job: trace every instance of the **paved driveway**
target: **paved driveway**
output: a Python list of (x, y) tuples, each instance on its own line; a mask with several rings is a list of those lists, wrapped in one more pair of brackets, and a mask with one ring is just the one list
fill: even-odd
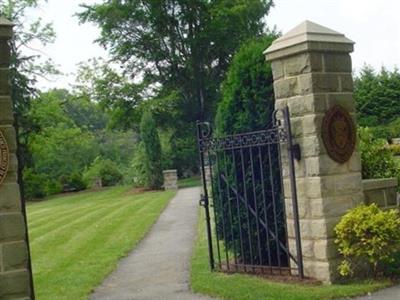
[(121, 260), (117, 268), (89, 298), (94, 299), (115, 299), (122, 300), (133, 299), (137, 300), (146, 299), (156, 300), (181, 299), (211, 299), (206, 297), (192, 294), (189, 287), (190, 265), (190, 259), (197, 230), (198, 206), (200, 188), (186, 188), (178, 191), (177, 195), (171, 201), (149, 233), (136, 249), (131, 252), (128, 257)]

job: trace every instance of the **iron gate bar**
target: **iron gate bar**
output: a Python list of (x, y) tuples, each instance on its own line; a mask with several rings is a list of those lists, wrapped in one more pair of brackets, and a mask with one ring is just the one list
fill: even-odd
[[(284, 193), (281, 195), (283, 204), (281, 213), (283, 214), (284, 222), (285, 240), (286, 240), (289, 253), (290, 253), (289, 242), (287, 227), (287, 221), (285, 195)], [(278, 155), (278, 161), (280, 173), (280, 183), (282, 187), (284, 186), (283, 179), (283, 173), (282, 175), (283, 166), (281, 156), (282, 155)], [(281, 154), (281, 144), (277, 144), (279, 154), (280, 152)], [(294, 260), (296, 263), (297, 265), (297, 260)], [(297, 239), (296, 242), (297, 244)], [(290, 260), (289, 263), (290, 265)]]
[[(215, 210), (216, 205), (215, 200), (216, 199), (215, 194), (214, 184), (213, 177), (212, 164), (210, 155), (208, 155), (209, 170), (210, 174), (209, 173), (211, 187), (212, 191), (212, 196), (213, 202), (212, 206), (213, 208), (214, 220), (215, 224), (217, 224), (216, 213), (216, 208)], [(219, 267), (221, 267), (221, 258), (220, 253), (219, 238), (219, 234), (217, 230), (216, 231), (216, 238), (217, 250)], [(206, 224), (208, 225), (206, 226), (211, 228), (210, 224)]]
[[(269, 236), (268, 231), (269, 229), (267, 213), (268, 213), (268, 209), (266, 205), (265, 193), (265, 189), (264, 185), (265, 185), (264, 177), (263, 162), (261, 152), (261, 148), (262, 147), (258, 146), (259, 154), (260, 167), (261, 177), (261, 182), (262, 192), (264, 211), (264, 220), (266, 225), (265, 229), (266, 233), (267, 243), (269, 246)], [(268, 247), (267, 246), (268, 264), (271, 265), (271, 259), (270, 248)]]
[[(240, 149), (257, 146), (273, 145), (282, 142), (286, 142), (288, 138), (285, 129), (281, 127), (276, 127), (274, 128), (246, 133), (234, 135), (229, 135), (222, 137), (203, 137), (200, 141), (199, 146), (200, 151), (215, 150), (223, 150)], [(206, 123), (197, 123), (200, 124), (205, 124), (210, 127), (209, 123), (205, 122)]]
[[(239, 237), (240, 239), (241, 253), (244, 258), (243, 240), (243, 237), (241, 223), (240, 208), (240, 204), (238, 196), (238, 194), (235, 194), (236, 196), (237, 210), (239, 222)], [(236, 185), (238, 186), (237, 175), (236, 162), (236, 158), (235, 151), (233, 148), (232, 150), (234, 162), (233, 164), (234, 170), (234, 176)]]
[[(239, 264), (238, 263), (237, 268), (238, 269), (242, 268), (245, 273), (249, 267), (253, 269), (253, 271), (257, 270), (257, 269), (261, 270), (260, 274), (264, 274), (264, 270), (270, 271), (266, 273), (276, 275), (291, 275), (291, 272), (295, 270), (296, 272), (299, 268), (287, 267), (281, 267), (273, 266), (259, 265)], [(222, 266), (226, 266), (226, 263), (222, 263)], [(282, 274), (282, 271), (286, 271), (286, 274)], [(252, 272), (255, 273), (257, 272)]]
[[(204, 200), (205, 215), (206, 219), (207, 229), (208, 244), (209, 260), (211, 270), (214, 270), (214, 260), (212, 242), (212, 238), (211, 227), (209, 226), (210, 222), (209, 205), (209, 200), (206, 181), (205, 168), (204, 153), (203, 151), (199, 151), (200, 159), (202, 170), (203, 192), (204, 193), (201, 200), (202, 201)], [(197, 122), (197, 129), (198, 145), (200, 149), (200, 146), (201, 136), (203, 136), (203, 133), (201, 129), (200, 124), (201, 123)]]
[(279, 244), (280, 243), (278, 231), (278, 227), (276, 213), (276, 212), (275, 192), (273, 178), (271, 174), (272, 174), (272, 162), (270, 145), (267, 146), (268, 150), (269, 167), (270, 171), (270, 180), (272, 195), (272, 202), (274, 217), (275, 215), (274, 220), (275, 236), (276, 236), (275, 240), (276, 240), (278, 256), (277, 255), (278, 263), (278, 264), (281, 268), (281, 256)]
[[(222, 222), (223, 238), (225, 242), (226, 240), (225, 220), (222, 203), (221, 198), (222, 200), (221, 193), (221, 185), (220, 178), (221, 177), (217, 176), (218, 180), (217, 179), (218, 184), (218, 188), (220, 197), (218, 201), (221, 211), (222, 218)], [(219, 166), (220, 166), (219, 161), (219, 157), (217, 152), (216, 154), (216, 159), (218, 174), (222, 173), (221, 172)], [(226, 261), (229, 262), (229, 258), (228, 251), (226, 245), (224, 245), (225, 254), (226, 258)], [(228, 267), (229, 269), (229, 265), (228, 263)], [(215, 206), (215, 201), (214, 204)]]
[(287, 144), (289, 159), (289, 169), (291, 185), (291, 189), (292, 201), (294, 220), (296, 240), (296, 245), (298, 265), (300, 278), (304, 279), (304, 273), (302, 257), (302, 251), (300, 235), (299, 212), (297, 200), (297, 192), (295, 172), (294, 159), (292, 149), (293, 151), (293, 145), (291, 137), (292, 135), (291, 130), (290, 117), (290, 113), (287, 105), (283, 110), (284, 121), (284, 125), (286, 130), (289, 137), (287, 140)]
[[(228, 190), (228, 206), (229, 210), (230, 226), (232, 238), (234, 237), (233, 226), (233, 221), (231, 207), (230, 198), (231, 200), (229, 181), (227, 182)], [(236, 265), (237, 263), (237, 255), (235, 241), (233, 242), (234, 252), (234, 259)], [(224, 151), (224, 165), (225, 173), (228, 174), (227, 167), (226, 153)]]
[(251, 265), (253, 265), (253, 255), (251, 239), (250, 226), (249, 207), (248, 202), (247, 193), (246, 176), (244, 168), (244, 159), (243, 150), (244, 149), (240, 148), (242, 172), (243, 180), (245, 201), (247, 217), (248, 229), (247, 231), (248, 233), (249, 244), (250, 256)]
[[(252, 150), (254, 149), (250, 149), (250, 163), (251, 167), (252, 181), (253, 195), (254, 199), (255, 209), (257, 216), (259, 216), (258, 207), (257, 194), (256, 196), (255, 184), (254, 171)], [(262, 262), (262, 258), (261, 245), (260, 237), (259, 222), (256, 222), (257, 234), (258, 249), (259, 255), (259, 263), (261, 266)]]
[[(290, 258), (296, 263), (297, 263), (297, 259), (285, 248), (287, 248), (277, 237), (273, 232), (274, 231), (269, 230), (270, 235), (274, 238), (275, 241), (277, 241), (277, 245), (279, 245)], [(249, 206), (247, 206), (248, 209), (256, 219), (264, 228), (268, 230), (266, 224), (261, 220), (259, 216), (257, 216), (255, 211)], [(235, 188), (231, 187), (232, 191), (238, 195), (239, 199), (246, 205), (246, 203), (242, 196), (239, 194)], [(225, 176), (221, 174), (221, 177), (225, 182), (226, 178), (224, 177)]]
[[(256, 273), (268, 271), (272, 274), (280, 274), (296, 270), (299, 277), (304, 278), (297, 197), (295, 177), (294, 160), (300, 158), (293, 143), (290, 123), (289, 108), (284, 108), (273, 112), (273, 128), (246, 133), (229, 135), (222, 137), (213, 137), (209, 123), (198, 123), (198, 144), (200, 155), (204, 193), (202, 202), (206, 211), (207, 232), (211, 269), (215, 269), (215, 261), (213, 251), (213, 238), (209, 206), (212, 205), (214, 212), (215, 231), (219, 269), (231, 272), (238, 271), (251, 271)], [(287, 146), (289, 165), (289, 176), (290, 180), (297, 256), (293, 256), (289, 248), (281, 157), (283, 143)], [(208, 186), (212, 188), (212, 193), (213, 204), (209, 201)], [(277, 113), (283, 113), (284, 126), (277, 118)], [(206, 174), (205, 160), (208, 159), (208, 174)], [(225, 258), (221, 257), (221, 251), (225, 252)], [(207, 184), (208, 175), (211, 181)], [(264, 163), (269, 165), (264, 169)], [(253, 164), (259, 164), (258, 168)], [(237, 219), (233, 216), (237, 213)]]

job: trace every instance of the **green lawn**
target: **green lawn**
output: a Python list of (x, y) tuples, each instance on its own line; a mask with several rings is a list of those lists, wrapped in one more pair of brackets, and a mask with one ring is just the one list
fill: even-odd
[(85, 192), (73, 195), (55, 197), (43, 202), (28, 204), (27, 209), (32, 255), (35, 289), (37, 299), (86, 299), (88, 294), (114, 269), (119, 259), (128, 253), (143, 237), (175, 193), (171, 191), (165, 192), (149, 192), (141, 194), (129, 194), (129, 187), (117, 187), (97, 192)]
[(349, 297), (363, 294), (390, 285), (390, 281), (380, 282), (365, 282), (342, 285), (337, 284), (333, 285), (303, 285), (296, 283), (287, 284), (268, 281), (258, 277), (239, 274), (229, 275), (216, 272), (210, 272), (208, 265), (208, 252), (205, 230), (205, 224), (203, 211), (202, 209), (198, 229), (198, 235), (192, 259), (191, 280), (191, 287), (194, 292), (199, 293), (206, 294), (224, 299), (235, 300), (249, 299), (288, 300), (296, 300), (331, 299), (341, 297)]
[(201, 180), (200, 176), (194, 176), (187, 178), (178, 180), (178, 187), (181, 188), (193, 187), (200, 186), (201, 184)]

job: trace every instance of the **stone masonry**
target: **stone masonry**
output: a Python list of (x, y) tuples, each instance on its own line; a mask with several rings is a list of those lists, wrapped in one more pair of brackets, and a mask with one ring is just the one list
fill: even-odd
[[(277, 108), (289, 106), (294, 143), (299, 143), (301, 150), (301, 158), (295, 165), (298, 196), (300, 227), (305, 275), (327, 282), (333, 282), (337, 276), (338, 255), (334, 242), (334, 227), (345, 212), (356, 205), (363, 202), (363, 192), (361, 178), (361, 165), (358, 144), (350, 160), (342, 164), (333, 161), (327, 154), (321, 135), (321, 126), (325, 111), (338, 104), (345, 108), (354, 119), (355, 110), (353, 98), (353, 88), (351, 58), (349, 53), (353, 51), (353, 42), (342, 34), (309, 21), (305, 21), (277, 40), (264, 52), (268, 61), (271, 61), (274, 80), (274, 88)], [(284, 176), (285, 196), (290, 252), (295, 253), (293, 217), (291, 201), (290, 186), (287, 169), (284, 162)]]
[(17, 150), (16, 135), (14, 126), (12, 103), (10, 95), (10, 91), (8, 71), (10, 58), (9, 40), (12, 36), (12, 23), (0, 17), (0, 130), (3, 134), (7, 142), (9, 150), (10, 165), (4, 181), (0, 186), (0, 299), (32, 299), (30, 285), (30, 272), (28, 266), (29, 256), (27, 248), (25, 218), (23, 212), (19, 187), (18, 182), (18, 165), (16, 152)]
[(174, 190), (178, 189), (178, 187), (177, 180), (178, 182), (177, 170), (173, 169), (174, 170), (164, 170), (163, 173), (164, 181), (164, 185), (163, 185), (165, 190)]

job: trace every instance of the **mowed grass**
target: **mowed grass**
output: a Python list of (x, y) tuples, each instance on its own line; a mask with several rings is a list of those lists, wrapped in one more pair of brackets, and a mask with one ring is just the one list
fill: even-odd
[(178, 180), (178, 187), (181, 188), (185, 188), (192, 187), (201, 186), (201, 180), (200, 176), (194, 176), (187, 178)]
[(174, 195), (174, 191), (160, 192), (148, 192), (140, 194), (130, 194), (128, 187), (117, 187), (95, 192), (85, 192), (68, 196), (60, 196), (38, 203), (32, 203), (27, 206), (29, 230), (35, 289), (37, 299), (86, 299), (88, 295), (116, 266), (119, 259), (125, 255), (138, 244)]
[(265, 299), (272, 300), (313, 300), (341, 298), (350, 297), (365, 294), (390, 285), (390, 281), (374, 282), (363, 282), (344, 284), (322, 285), (309, 285), (297, 283), (283, 283), (270, 281), (258, 277), (241, 274), (228, 275), (216, 272), (210, 272), (208, 261), (208, 251), (203, 210), (201, 210), (198, 229), (198, 237), (195, 246), (191, 262), (191, 284), (192, 290), (196, 293), (206, 294), (224, 299), (235, 300), (242, 300), (246, 299), (251, 300)]

